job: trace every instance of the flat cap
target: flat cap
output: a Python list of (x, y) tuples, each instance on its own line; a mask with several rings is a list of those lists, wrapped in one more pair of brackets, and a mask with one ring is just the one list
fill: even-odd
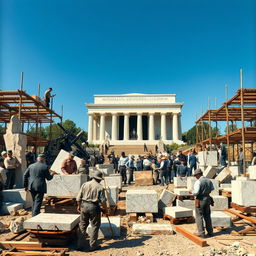
[(199, 174), (202, 175), (203, 173), (201, 169), (196, 169), (194, 172), (194, 176), (199, 175)]

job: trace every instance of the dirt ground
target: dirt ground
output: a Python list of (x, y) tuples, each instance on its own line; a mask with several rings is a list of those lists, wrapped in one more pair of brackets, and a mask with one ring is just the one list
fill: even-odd
[[(122, 219), (121, 237), (118, 239), (100, 240), (101, 246), (101, 250), (93, 252), (81, 252), (75, 250), (76, 242), (74, 241), (67, 246), (70, 248), (70, 256), (94, 255), (105, 256), (136, 256), (171, 255), (207, 256), (214, 255), (249, 255), (245, 253), (250, 253), (250, 255), (256, 255), (256, 233), (244, 236), (232, 236), (229, 234), (232, 229), (239, 230), (249, 226), (244, 221), (236, 222), (234, 227), (220, 231), (216, 229), (214, 230), (215, 236), (211, 238), (206, 239), (209, 246), (203, 248), (194, 243), (179, 233), (175, 233), (172, 235), (155, 235), (149, 236), (145, 235), (141, 236), (136, 236), (132, 235), (129, 228), (127, 228), (127, 222), (128, 216), (123, 214)], [(4, 216), (0, 218), (0, 222), (8, 225), (12, 219), (18, 218), (16, 216)], [(148, 186), (146, 187), (136, 187), (136, 189), (155, 189), (160, 194), (164, 188), (159, 186)], [(182, 224), (183, 227), (192, 232), (196, 231), (196, 224)], [(8, 229), (4, 233), (0, 234), (0, 240), (2, 241), (13, 235)], [(154, 221), (160, 223), (168, 223), (170, 222), (161, 218), (155, 218)], [(134, 189), (135, 186), (125, 187), (124, 189)], [(172, 190), (172, 185), (168, 188)], [(25, 217), (30, 217), (30, 214)], [(231, 249), (236, 247), (236, 250)]]

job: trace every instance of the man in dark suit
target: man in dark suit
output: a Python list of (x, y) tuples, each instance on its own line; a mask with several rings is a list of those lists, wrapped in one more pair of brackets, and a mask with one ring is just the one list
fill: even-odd
[(33, 201), (32, 216), (35, 216), (39, 214), (43, 199), (44, 195), (45, 192), (46, 194), (46, 188), (47, 188), (45, 179), (50, 180), (54, 177), (52, 176), (58, 173), (53, 171), (49, 172), (48, 168), (45, 162), (45, 155), (43, 154), (39, 154), (38, 158), (36, 163), (30, 165), (27, 169), (24, 174), (24, 185), (25, 191), (29, 190), (32, 196)]

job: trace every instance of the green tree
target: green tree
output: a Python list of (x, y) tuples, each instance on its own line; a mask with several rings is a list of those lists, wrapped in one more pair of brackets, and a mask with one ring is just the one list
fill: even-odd
[[(237, 130), (237, 124), (235, 123), (231, 124), (229, 124), (228, 126), (229, 130), (229, 134), (230, 133), (234, 131)], [(226, 134), (227, 132), (227, 127), (226, 125), (225, 132)]]

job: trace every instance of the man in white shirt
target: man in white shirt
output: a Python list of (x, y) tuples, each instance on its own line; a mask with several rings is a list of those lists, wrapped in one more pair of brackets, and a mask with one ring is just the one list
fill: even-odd
[(123, 152), (122, 151), (121, 156), (118, 163), (120, 175), (122, 176), (122, 183), (123, 181), (125, 185), (127, 181), (126, 168), (126, 164), (128, 160), (129, 160), (127, 156), (125, 156), (125, 152)]

